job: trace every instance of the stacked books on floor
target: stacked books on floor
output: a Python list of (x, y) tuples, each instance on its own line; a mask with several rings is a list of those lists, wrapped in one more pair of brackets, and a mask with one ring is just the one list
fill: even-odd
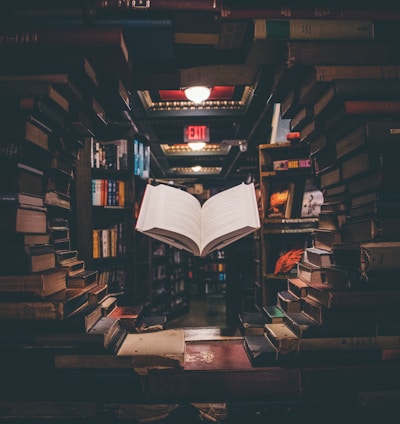
[[(151, 317), (150, 323), (141, 313), (142, 307), (136, 306), (128, 312), (117, 304), (117, 298), (109, 294), (108, 285), (100, 284), (98, 269), (87, 269), (86, 264), (72, 244), (70, 229), (73, 203), (72, 192), (77, 162), (88, 138), (98, 126), (91, 118), (97, 116), (88, 105), (95, 81), (89, 83), (84, 77), (91, 67), (87, 59), (78, 55), (60, 58), (57, 66), (48, 63), (47, 73), (44, 65), (28, 67), (32, 73), (5, 75), (0, 75), (0, 107), (2, 114), (0, 121), (0, 209), (2, 217), (0, 228), (1, 241), (0, 246), (0, 322), (4, 330), (0, 343), (5, 356), (13, 360), (10, 364), (32, 366), (32, 360), (42, 364), (43, 359), (59, 354), (98, 353), (116, 354), (129, 332), (150, 332), (165, 329), (166, 317)], [(24, 62), (22, 56), (15, 54), (7, 64)], [(135, 320), (140, 317), (140, 323), (135, 327)], [(52, 359), (47, 365), (52, 366)]]
[(397, 66), (376, 65), (340, 66), (310, 66), (308, 77), (299, 85), (296, 107), (285, 106), (281, 108), (290, 120), (290, 131), (300, 131), (301, 142), (308, 146), (315, 174), (324, 197), (318, 220), (318, 228), (314, 229), (312, 246), (305, 249), (301, 259), (297, 264), (296, 277), (287, 279), (287, 289), (278, 293), (276, 306), (284, 315), (280, 322), (272, 321), (265, 311), (259, 312), (266, 321), (256, 340), (253, 334), (245, 335), (245, 347), (254, 365), (266, 364), (274, 360), (345, 361), (377, 360), (400, 351), (400, 314), (399, 310), (400, 290), (396, 283), (400, 265), (398, 259), (400, 251), (400, 227), (399, 223), (400, 199), (398, 188), (400, 181), (400, 151), (397, 145), (400, 141), (400, 123), (398, 119), (400, 86)]

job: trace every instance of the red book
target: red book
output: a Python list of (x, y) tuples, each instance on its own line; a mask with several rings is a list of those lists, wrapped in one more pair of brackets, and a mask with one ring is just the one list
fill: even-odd
[(380, 114), (385, 115), (400, 114), (400, 101), (391, 101), (387, 100), (381, 101), (375, 100), (373, 101), (344, 101), (343, 105), (344, 109), (347, 114), (360, 115), (373, 115)]

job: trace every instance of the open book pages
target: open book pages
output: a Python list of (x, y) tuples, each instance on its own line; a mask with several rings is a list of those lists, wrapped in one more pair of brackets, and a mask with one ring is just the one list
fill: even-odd
[(183, 190), (162, 184), (155, 186), (147, 185), (142, 202), (136, 226), (137, 231), (181, 249), (187, 250), (197, 256), (205, 256), (214, 250), (218, 250), (231, 243), (251, 233), (260, 228), (260, 221), (255, 192), (254, 184), (247, 184), (243, 183), (216, 194), (205, 201), (203, 206), (195, 196)]

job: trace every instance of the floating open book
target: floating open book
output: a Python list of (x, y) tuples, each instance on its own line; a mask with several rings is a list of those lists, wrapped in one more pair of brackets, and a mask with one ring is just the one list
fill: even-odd
[(137, 231), (181, 249), (187, 250), (197, 256), (205, 256), (211, 252), (219, 249), (253, 232), (260, 227), (260, 221), (256, 199), (254, 184), (247, 184), (243, 183), (221, 192), (211, 197), (201, 205), (198, 199), (191, 194), (183, 190), (162, 184), (157, 186), (147, 185), (141, 206), (136, 226)]

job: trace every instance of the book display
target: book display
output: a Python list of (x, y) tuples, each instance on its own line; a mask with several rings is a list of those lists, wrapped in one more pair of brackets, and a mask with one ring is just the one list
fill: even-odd
[[(398, 350), (398, 311), (394, 305), (399, 294), (392, 282), (396, 279), (397, 265), (394, 260), (399, 239), (398, 224), (398, 196), (395, 186), (399, 181), (394, 163), (398, 161), (398, 142), (397, 120), (388, 108), (372, 116), (362, 110), (350, 117), (341, 110), (347, 101), (356, 100), (360, 103), (390, 102), (399, 86), (394, 66), (357, 66), (360, 76), (352, 78), (350, 71), (339, 67), (336, 79), (328, 76), (323, 84), (315, 82), (325, 80), (321, 65), (321, 74), (317, 76), (317, 67), (312, 67), (310, 75), (299, 88), (303, 94), (300, 106), (314, 110), (312, 121), (315, 130), (300, 139), (301, 148), (310, 148), (310, 158), (315, 184), (322, 192), (318, 214), (318, 224), (312, 231), (310, 244), (302, 246), (301, 252), (290, 264), (296, 263), (295, 273), (287, 279), (287, 286), (278, 291), (275, 305), (285, 312), (283, 323), (267, 323), (263, 333), (266, 339), (265, 348), (267, 352), (274, 346), (277, 357), (295, 360), (326, 361), (340, 360), (352, 362), (367, 358), (366, 351), (371, 354), (371, 360), (385, 350)], [(299, 128), (298, 117), (294, 114), (291, 122)], [(261, 160), (261, 173), (266, 170), (266, 160)], [(324, 67), (328, 75), (336, 66)], [(375, 71), (382, 73), (377, 79), (371, 78)], [(270, 364), (271, 358), (265, 355), (265, 365)], [(297, 279), (305, 286), (301, 292)], [(256, 361), (253, 351), (254, 362), (259, 364), (261, 355)], [(363, 79), (364, 71), (369, 79)]]
[(290, 274), (295, 275), (296, 263), (303, 252), (304, 248), (311, 246), (311, 234), (318, 225), (318, 217), (322, 198), (322, 194), (313, 180), (311, 165), (307, 150), (304, 145), (290, 141), (280, 143), (264, 144), (259, 146), (259, 160), (262, 222), (261, 251), (262, 276), (259, 308), (277, 303), (277, 293), (285, 287), (285, 280)]
[[(400, 386), (400, 291), (398, 281), (400, 266), (400, 148), (400, 75), (399, 12), (337, 6), (320, 8), (267, 6), (258, 1), (181, 1), (59, 0), (50, 7), (44, 0), (38, 0), (25, 9), (0, 6), (0, 111), (0, 310), (2, 366), (0, 389), (1, 423), (195, 423), (321, 422), (328, 411), (328, 422), (370, 422), (398, 414)], [(182, 120), (189, 126), (205, 126), (209, 109), (213, 107), (213, 125), (219, 116), (228, 116), (229, 102), (246, 121), (233, 125), (231, 136), (222, 138), (223, 128), (210, 126), (207, 150), (216, 142), (227, 147), (227, 156), (235, 156), (233, 171), (220, 167), (229, 178), (250, 157), (250, 171), (242, 183), (214, 184), (214, 174), (161, 180), (163, 139), (152, 127), (156, 120), (170, 133), (170, 148)], [(232, 84), (232, 101), (209, 99), (203, 106), (187, 104), (181, 117), (175, 98), (164, 102), (163, 95), (208, 76), (208, 84), (228, 93), (223, 62), (229, 62), (228, 82), (241, 80), (243, 87)], [(225, 298), (225, 326), (198, 328), (168, 322), (208, 298), (211, 320), (217, 307), (212, 300)], [(251, 99), (261, 100), (261, 90), (270, 94), (260, 113)], [(253, 71), (257, 81), (254, 89), (246, 84)], [(174, 108), (173, 128), (164, 115)], [(190, 122), (192, 109), (201, 111), (198, 120)], [(245, 57), (245, 45), (250, 43), (252, 56)], [(194, 26), (188, 15), (197, 12)], [(203, 411), (193, 420), (193, 410)]]

